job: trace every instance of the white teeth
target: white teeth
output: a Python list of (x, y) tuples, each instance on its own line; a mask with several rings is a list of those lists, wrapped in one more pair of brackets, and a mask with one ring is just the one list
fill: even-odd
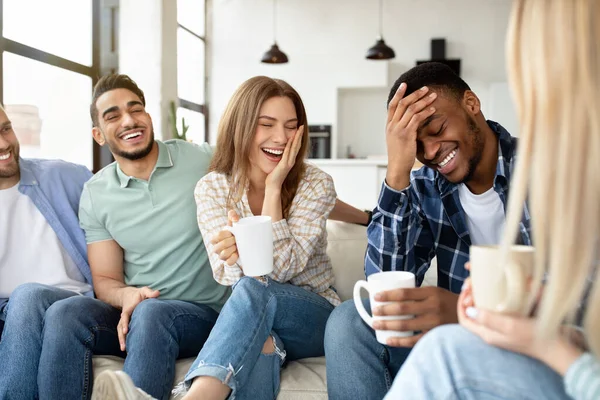
[(443, 161), (438, 164), (439, 166), (443, 168), (446, 165), (455, 157), (457, 151), (455, 150), (453, 150)]
[(283, 150), (279, 150), (269, 149), (263, 148), (262, 150), (268, 153), (275, 155), (282, 155), (284, 151)]
[(0, 161), (3, 161), (9, 158), (11, 153), (10, 152), (5, 155), (0, 155)]
[(133, 132), (135, 133), (128, 134), (123, 137), (124, 140), (127, 140), (132, 138), (137, 137), (141, 135), (141, 132)]

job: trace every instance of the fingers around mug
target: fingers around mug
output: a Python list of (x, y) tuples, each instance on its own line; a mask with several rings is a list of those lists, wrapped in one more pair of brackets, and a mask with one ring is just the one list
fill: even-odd
[(234, 246), (232, 246), (225, 248), (218, 253), (219, 257), (222, 261), (227, 261), (233, 254), (237, 252), (237, 248), (234, 244)]
[(236, 241), (234, 236), (225, 239), (219, 242), (213, 246), (213, 249), (214, 253), (219, 253), (224, 250), (228, 248), (236, 245)]
[[(225, 262), (228, 266), (232, 266), (238, 261), (239, 257), (237, 250), (236, 251), (231, 254), (231, 255)], [(242, 268), (241, 265), (240, 268)]]
[(423, 331), (432, 329), (438, 325), (432, 315), (421, 315), (414, 318), (407, 319), (385, 320), (380, 320), (374, 321), (373, 328), (377, 330), (396, 331), (404, 332), (409, 331)]
[(391, 122), (400, 122), (404, 116), (410, 106), (417, 102), (420, 99), (428, 93), (429, 88), (425, 86), (415, 91), (409, 95), (400, 100), (396, 109), (393, 117)]
[(229, 210), (228, 213), (228, 224), (230, 227), (229, 223), (234, 223), (238, 222), (240, 218), (236, 211), (234, 210)]
[(407, 302), (394, 302), (386, 304), (376, 307), (372, 310), (374, 316), (395, 316), (412, 315), (419, 314), (423, 313), (423, 308), (421, 304), (419, 304), (424, 302), (409, 301)]
[(210, 243), (214, 245), (224, 240), (233, 236), (232, 230), (230, 228), (232, 227), (224, 227), (223, 229), (216, 234), (211, 238)]
[(410, 348), (414, 347), (419, 340), (424, 336), (424, 333), (420, 333), (420, 334), (408, 337), (391, 337), (387, 338), (387, 345), (391, 347), (403, 347)]

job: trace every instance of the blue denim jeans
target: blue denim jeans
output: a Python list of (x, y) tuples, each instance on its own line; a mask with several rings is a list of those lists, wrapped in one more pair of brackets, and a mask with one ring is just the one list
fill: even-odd
[(419, 341), (396, 377), (392, 388), (385, 399), (434, 399), (463, 400), (506, 400), (510, 399), (529, 400), (566, 400), (571, 399), (565, 392), (562, 377), (543, 363), (523, 355), (504, 350), (488, 345), (480, 338), (459, 325), (445, 325), (432, 330)]
[(73, 292), (35, 283), (28, 283), (15, 288), (8, 302), (3, 301), (4, 305), (0, 311), (4, 326), (0, 343), (0, 361), (2, 365), (0, 376), (0, 399), (33, 399), (38, 397), (38, 370), (40, 357), (44, 342), (44, 326), (48, 317), (48, 310), (65, 299), (72, 297), (81, 297)]
[[(262, 400), (275, 399), (279, 390), (280, 370), (284, 360), (295, 360), (303, 358), (320, 356), (324, 354), (323, 339), (327, 319), (334, 307), (323, 297), (302, 288), (289, 284), (282, 284), (267, 278), (265, 283), (249, 277), (243, 277), (234, 287), (232, 294), (224, 306), (213, 330), (185, 379), (184, 386), (188, 389), (194, 378), (201, 376), (211, 376), (220, 380), (232, 389), (230, 399), (258, 399)], [(270, 335), (275, 340), (275, 352), (271, 354), (262, 354), (262, 347)]]
[[(328, 394), (330, 400), (345, 400), (349, 399), (374, 400), (381, 400), (392, 385), (395, 376), (410, 352), (411, 348), (396, 348), (385, 346), (377, 341), (374, 330), (364, 323), (357, 311), (353, 300), (349, 300), (337, 307), (331, 315), (327, 324), (325, 335), (325, 344), (327, 379)], [(370, 305), (367, 298), (363, 302), (366, 309), (370, 314)]]
[(194, 357), (202, 347), (219, 314), (208, 306), (183, 301), (152, 299), (144, 300), (135, 308), (130, 321), (130, 328), (126, 340), (127, 354), (120, 351), (116, 327), (119, 320), (121, 311), (99, 300), (80, 296), (67, 299), (50, 308), (47, 313), (48, 322), (44, 328), (44, 343), (40, 360), (38, 380), (40, 393), (50, 399), (90, 399), (92, 388), (92, 354), (125, 356), (124, 371), (130, 375), (134, 383), (155, 398), (168, 400), (173, 384), (176, 358)]

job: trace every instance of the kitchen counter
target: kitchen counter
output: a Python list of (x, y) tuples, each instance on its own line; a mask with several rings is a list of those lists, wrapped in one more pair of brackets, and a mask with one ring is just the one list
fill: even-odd
[(387, 167), (387, 158), (360, 159), (356, 158), (352, 159), (346, 158), (339, 158), (337, 159), (308, 159), (307, 161), (318, 166), (364, 166)]

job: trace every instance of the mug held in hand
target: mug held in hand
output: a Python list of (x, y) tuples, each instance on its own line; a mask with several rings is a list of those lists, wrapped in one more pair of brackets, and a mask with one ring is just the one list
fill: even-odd
[(253, 216), (240, 219), (231, 226), (227, 226), (222, 229), (230, 231), (235, 237), (239, 258), (237, 262), (243, 269), (244, 275), (249, 276), (261, 276), (269, 274), (273, 271), (273, 240), (272, 221), (270, 216)]

